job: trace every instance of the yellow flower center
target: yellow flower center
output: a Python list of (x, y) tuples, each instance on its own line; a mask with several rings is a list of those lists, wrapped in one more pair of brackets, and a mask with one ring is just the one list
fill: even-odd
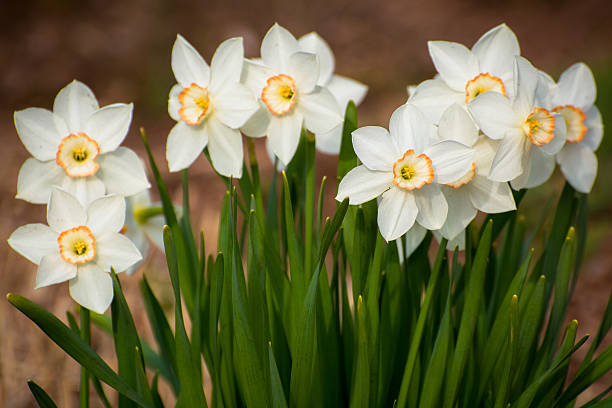
[(431, 159), (427, 156), (425, 154), (415, 155), (414, 150), (411, 149), (406, 151), (402, 157), (394, 163), (393, 170), (394, 177), (392, 181), (398, 187), (408, 190), (419, 189), (426, 184), (430, 184), (434, 178), (434, 172)]
[(270, 112), (275, 115), (281, 115), (289, 112), (292, 108), (296, 100), (297, 94), (296, 84), (292, 77), (284, 74), (280, 74), (270, 78), (267, 80), (267, 84), (262, 91), (261, 98)]
[(410, 164), (406, 166), (405, 166), (400, 169), (400, 175), (404, 180), (409, 181), (416, 173), (415, 169)]
[(578, 107), (571, 105), (565, 105), (563, 106), (558, 106), (553, 109), (553, 112), (557, 112), (563, 116), (566, 126), (566, 141), (570, 143), (576, 143), (581, 141), (584, 137), (587, 131), (587, 127), (584, 123), (586, 116), (584, 112)]
[(95, 160), (100, 152), (99, 144), (81, 131), (75, 134), (71, 134), (63, 139), (59, 147), (56, 156), (56, 161), (64, 170), (69, 177), (86, 177), (94, 175), (99, 170), (99, 165)]
[(95, 239), (90, 229), (86, 226), (80, 226), (68, 230), (61, 233), (58, 238), (58, 243), (61, 257), (65, 261), (74, 264), (82, 264), (91, 261), (95, 258)]
[(191, 125), (196, 125), (200, 124), (209, 112), (210, 114), (211, 102), (208, 90), (209, 89), (201, 87), (194, 83), (192, 83), (189, 87), (182, 90), (178, 97), (179, 102), (181, 106), (178, 111), (180, 118), (188, 124)]
[(549, 143), (554, 138), (555, 117), (545, 108), (536, 107), (527, 117), (523, 125), (523, 129), (524, 131), (530, 139), (532, 143), (538, 146)]
[(499, 77), (493, 76), (488, 73), (483, 73), (478, 75), (466, 83), (465, 102), (468, 103), (481, 94), (490, 91), (494, 91), (500, 93), (505, 96), (506, 92), (503, 81)]

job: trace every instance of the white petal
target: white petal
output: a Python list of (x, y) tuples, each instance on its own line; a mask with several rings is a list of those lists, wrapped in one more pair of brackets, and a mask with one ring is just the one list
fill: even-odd
[(47, 255), (54, 253), (58, 253), (59, 248), (57, 239), (59, 234), (46, 225), (38, 223), (39, 224), (30, 224), (20, 227), (14, 231), (8, 239), (8, 243), (10, 247), (30, 261), (36, 264), (40, 264), (42, 258)]
[(138, 193), (150, 187), (150, 184), (147, 179), (143, 161), (131, 149), (124, 147), (119, 147), (113, 152), (100, 156), (99, 161), (100, 165), (100, 169), (97, 174), (104, 183), (108, 194), (119, 194), (127, 196)]
[(522, 119), (515, 112), (510, 101), (502, 95), (496, 92), (485, 92), (474, 99), (469, 105), (469, 109), (476, 123), (485, 135), (493, 139), (501, 139), (509, 130), (518, 128), (522, 123)]
[(525, 57), (515, 57), (514, 80), (514, 93), (513, 108), (519, 117), (524, 118), (530, 114), (535, 104), (535, 100), (538, 89), (540, 75), (538, 71)]
[(457, 180), (458, 175), (463, 175), (471, 168), (473, 161), (474, 150), (470, 147), (453, 140), (445, 140), (432, 145), (424, 150), (424, 154), (428, 156), (431, 160), (434, 171), (434, 182), (442, 184), (450, 183)]
[(446, 220), (448, 211), (448, 205), (446, 200), (438, 185), (433, 184), (429, 185), (425, 185), (423, 188), (414, 191), (415, 202), (418, 209), (418, 213), (416, 220), (418, 223), (427, 229), (432, 230), (436, 230), (441, 228)]
[(315, 54), (317, 55), (319, 62), (320, 69), (317, 84), (321, 86), (328, 85), (332, 77), (335, 65), (335, 59), (331, 49), (324, 39), (315, 32), (311, 32), (299, 38), (298, 43), (302, 51)]
[(287, 30), (276, 23), (269, 29), (269, 30), (263, 40), (261, 46), (261, 56), (265, 65), (280, 71), (286, 71), (289, 65), (289, 57), (294, 53), (300, 50), (299, 44), (293, 35)]
[(470, 50), (462, 44), (444, 41), (429, 41), (428, 46), (429, 52), (437, 71), (448, 86), (456, 91), (465, 92), (466, 83), (473, 78), (479, 73), (478, 60)]
[(378, 224), (381, 234), (386, 241), (392, 241), (397, 239), (406, 233), (414, 224), (418, 210), (415, 201), (415, 196), (410, 192), (396, 187), (392, 187), (382, 195), (382, 198), (379, 203), (377, 219)]
[(394, 162), (402, 156), (403, 152), (400, 152), (394, 142), (387, 130), (378, 126), (366, 126), (358, 129), (352, 132), (352, 139), (353, 147), (358, 158), (365, 166), (371, 170), (388, 171), (392, 171)]
[(343, 123), (341, 123), (328, 132), (318, 133), (315, 136), (315, 141), (316, 149), (324, 153), (338, 155), (340, 150), (342, 140), (343, 128)]
[(268, 132), (268, 138), (270, 146), (275, 155), (284, 163), (287, 164), (291, 161), (299, 143), (301, 133), (302, 125), (304, 121), (303, 116), (298, 112), (291, 112), (281, 116), (270, 117)]
[(266, 107), (261, 103), (260, 103), (257, 110), (247, 121), (241, 129), (244, 134), (250, 137), (261, 137), (267, 134), (270, 121), (270, 114)]
[(513, 180), (523, 173), (523, 156), (529, 153), (528, 151), (530, 142), (521, 131), (510, 131), (500, 142), (496, 153), (492, 163), (488, 177), (492, 180), (502, 182)]
[(329, 131), (335, 127), (343, 121), (343, 117), (336, 101), (332, 94), (325, 88), (316, 87), (312, 93), (299, 95), (298, 106), (300, 111), (304, 117), (305, 127), (313, 133), (321, 133)]
[(472, 51), (478, 59), (480, 72), (487, 72), (498, 77), (505, 73), (513, 71), (514, 56), (520, 55), (520, 49), (517, 38), (513, 31), (505, 24), (500, 24), (487, 32), (472, 46)]
[(269, 78), (276, 75), (275, 71), (268, 67), (258, 63), (248, 60), (244, 60), (243, 69), (241, 77), (241, 82), (249, 88), (257, 98), (260, 98), (263, 89), (266, 85)]
[(469, 224), (476, 216), (477, 210), (471, 202), (469, 190), (464, 186), (457, 188), (443, 186), (442, 189), (448, 204), (448, 211), (446, 220), (440, 231), (443, 237), (452, 240), (462, 233)]
[[(75, 197), (83, 206), (87, 206), (94, 200), (103, 196), (106, 191), (106, 185), (96, 176), (82, 177), (74, 178), (66, 176), (62, 181), (61, 187)], [(98, 172), (97, 174), (102, 174)]]
[(427, 232), (427, 230), (417, 223), (414, 223), (412, 227), (406, 234), (404, 238), (405, 242), (405, 249), (404, 247), (405, 255), (403, 255), (407, 258), (416, 250), (423, 240)]
[(363, 165), (359, 165), (348, 172), (341, 181), (338, 187), (338, 193), (335, 200), (341, 201), (349, 196), (349, 203), (353, 205), (358, 205), (376, 198), (392, 186), (393, 173), (389, 172), (370, 171)]
[(51, 194), (47, 208), (47, 223), (54, 231), (60, 233), (75, 227), (85, 225), (87, 218), (87, 214), (83, 205), (72, 195), (61, 189), (54, 187)]
[(228, 126), (233, 129), (237, 129), (244, 125), (259, 108), (259, 104), (253, 94), (245, 85), (238, 83), (232, 83), (225, 86), (220, 93), (214, 94), (214, 109), (212, 113), (215, 117)]
[(478, 139), (478, 129), (464, 107), (458, 104), (453, 104), (444, 112), (439, 122), (438, 133), (440, 140), (454, 140), (462, 143), (468, 146), (473, 146)]
[(573, 65), (562, 73), (558, 82), (558, 89), (554, 99), (555, 105), (573, 105), (578, 107), (583, 110), (586, 110), (592, 106), (596, 98), (596, 87), (594, 78), (592, 72), (586, 64), (581, 62)]
[(587, 127), (587, 131), (584, 137), (582, 142), (594, 151), (596, 151), (601, 143), (603, 135), (603, 124), (601, 115), (599, 109), (594, 105), (585, 112), (586, 116), (585, 124)]
[(188, 42), (179, 34), (173, 46), (171, 61), (172, 70), (178, 83), (184, 88), (189, 87), (193, 82), (202, 87), (208, 87), (210, 78), (210, 69), (208, 65), (202, 57), (189, 42)]
[(353, 79), (338, 75), (333, 75), (327, 85), (328, 90), (332, 93), (341, 109), (346, 109), (347, 104), (351, 99), (358, 106), (363, 100), (368, 90), (367, 85)]
[(550, 155), (554, 155), (558, 153), (562, 148), (566, 142), (566, 124), (564, 118), (560, 114), (552, 112), (552, 114), (555, 119), (554, 135), (552, 139), (547, 143), (539, 147), (542, 151)]
[(549, 179), (554, 170), (555, 164), (554, 156), (549, 155), (543, 152), (542, 149), (534, 146), (531, 150), (525, 157), (523, 163), (523, 173), (517, 178), (511, 181), (511, 185), (515, 190), (519, 190), (523, 188), (531, 188), (539, 186)]
[(315, 54), (304, 52), (296, 52), (290, 56), (288, 71), (294, 79), (298, 89), (298, 92), (307, 93), (312, 92), (317, 83), (319, 76), (319, 67), (317, 57)]
[(109, 273), (103, 271), (99, 266), (91, 262), (78, 266), (77, 275), (75, 278), (70, 280), (69, 285), (70, 294), (73, 299), (82, 306), (102, 315), (107, 310), (111, 303), (114, 293), (112, 279)]
[(506, 182), (501, 183), (490, 180), (484, 176), (476, 175), (469, 184), (465, 186), (469, 193), (472, 204), (480, 211), (491, 214), (505, 212), (515, 210), (516, 206), (514, 200), (510, 187)]
[(212, 58), (210, 70), (210, 89), (213, 94), (216, 94), (226, 86), (240, 82), (244, 58), (244, 50), (242, 37), (235, 37), (224, 41), (219, 45)]
[(62, 138), (68, 135), (66, 126), (63, 120), (52, 112), (45, 109), (37, 108), (28, 108), (14, 113), (14, 122), (16, 130), (20, 139), (30, 154), (41, 161), (55, 160), (59, 145), (60, 145)]
[(106, 106), (94, 112), (85, 123), (85, 133), (98, 142), (102, 154), (115, 150), (121, 143), (124, 139), (129, 129), (131, 123), (133, 110), (133, 104), (126, 104), (119, 103)]
[(55, 98), (53, 109), (54, 113), (63, 118), (70, 132), (77, 132), (83, 130), (86, 121), (93, 112), (100, 108), (92, 91), (84, 84), (76, 80), (74, 80), (61, 90)]
[(168, 112), (170, 117), (176, 121), (181, 121), (181, 118), (178, 112), (181, 106), (180, 102), (178, 100), (179, 95), (183, 89), (182, 85), (176, 84), (171, 88), (169, 95), (168, 104)]
[(121, 234), (112, 232), (107, 232), (96, 238), (96, 258), (95, 262), (105, 271), (110, 271), (111, 267), (117, 272), (122, 272), (142, 259), (142, 255), (129, 238)]
[(488, 174), (497, 150), (499, 142), (491, 139), (487, 137), (482, 136), (474, 146), (474, 156), (473, 161), (476, 167), (476, 174), (479, 175), (487, 176)]
[(171, 130), (168, 137), (166, 147), (166, 157), (170, 172), (175, 172), (189, 167), (201, 153), (208, 141), (208, 136), (204, 129), (204, 125), (195, 126), (191, 126), (181, 121), (176, 124)]
[(98, 199), (92, 202), (87, 209), (87, 225), (95, 236), (107, 231), (118, 232), (122, 229), (125, 224), (126, 206), (125, 199), (119, 195), (109, 195)]
[(165, 252), (164, 244), (163, 239), (163, 226), (166, 224), (164, 216), (157, 216), (149, 219), (146, 224), (142, 226), (143, 230), (148, 238), (155, 244), (155, 246), (163, 252)]
[(21, 167), (19, 172), (18, 179), (17, 193), (16, 198), (21, 199), (36, 204), (47, 204), (51, 191), (51, 187), (55, 185), (61, 185), (63, 179), (67, 176), (62, 168), (53, 161), (42, 162), (32, 158), (28, 158)]
[(275, 170), (279, 172), (285, 170), (287, 166), (275, 155), (270, 145), (270, 139), (266, 137), (265, 143), (266, 151), (269, 159), (272, 164), (275, 164)]
[(213, 166), (217, 172), (228, 177), (241, 178), (242, 174), (243, 160), (243, 150), (242, 139), (239, 131), (228, 127), (224, 124), (218, 121), (215, 117), (210, 117), (205, 124), (205, 130), (208, 135), (208, 148)]
[(578, 191), (584, 193), (590, 193), (597, 174), (598, 163), (595, 155), (588, 147), (578, 143), (570, 143), (565, 146), (559, 154), (557, 158), (562, 172), (569, 183)]
[(391, 137), (393, 138), (400, 152), (404, 152), (410, 149), (414, 150), (417, 155), (422, 153), (429, 145), (437, 141), (437, 138), (435, 126), (429, 121), (417, 107), (408, 103), (401, 106), (394, 111), (390, 119), (389, 129)]
[(454, 103), (465, 104), (465, 90), (460, 92), (450, 89), (443, 80), (437, 78), (424, 81), (417, 86), (410, 97), (408, 102), (420, 109), (430, 122), (437, 124), (442, 114), (448, 107)]
[(43, 256), (36, 274), (36, 283), (35, 287), (36, 289), (63, 282), (72, 279), (77, 276), (77, 266), (68, 262), (64, 261), (58, 253)]

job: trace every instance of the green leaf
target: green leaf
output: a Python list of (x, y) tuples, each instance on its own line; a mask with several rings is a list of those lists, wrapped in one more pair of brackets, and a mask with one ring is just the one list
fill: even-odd
[(8, 301), (23, 313), (42, 329), (47, 335), (52, 340), (59, 346), (69, 355), (90, 372), (110, 386), (139, 404), (144, 407), (151, 407), (142, 396), (141, 396), (122, 378), (117, 375), (95, 352), (92, 348), (88, 345), (75, 333), (58, 319), (46, 310), (27, 299), (14, 293), (7, 294)]
[(353, 376), (352, 393), (349, 406), (352, 408), (357, 408), (361, 407), (366, 408), (369, 406), (370, 396), (369, 398), (370, 388), (370, 369), (368, 347), (368, 331), (366, 319), (366, 308), (363, 304), (362, 296), (358, 296), (356, 308), (357, 312), (357, 330), (358, 334), (357, 355)]
[(463, 310), (453, 358), (447, 379), (445, 390), (444, 406), (453, 407), (455, 402), (457, 393), (463, 374), (468, 357), (472, 348), (472, 340), (482, 298), (485, 278), (485, 273), (491, 248), (493, 221), (488, 221), (480, 240), (469, 277), (467, 289), (467, 296)]
[(287, 404), (283, 389), (283, 386), (279, 374), (271, 344), (272, 343), (268, 343), (268, 354), (269, 364), (271, 392), (272, 408), (287, 408)]
[(36, 383), (32, 380), (27, 380), (28, 386), (36, 401), (39, 407), (44, 408), (57, 408), (57, 406), (50, 396)]

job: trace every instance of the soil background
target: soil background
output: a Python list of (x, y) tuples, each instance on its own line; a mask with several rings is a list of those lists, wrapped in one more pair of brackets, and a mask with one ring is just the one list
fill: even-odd
[[(216, 0), (212, 1), (160, 0), (110, 1), (51, 0), (1, 1), (0, 10), (0, 293), (16, 292), (36, 301), (65, 321), (65, 310), (75, 310), (66, 283), (34, 291), (34, 275), (36, 267), (7, 247), (6, 238), (21, 224), (45, 221), (44, 208), (14, 199), (18, 170), (28, 156), (13, 127), (13, 111), (32, 106), (51, 108), (55, 94), (75, 77), (90, 86), (102, 105), (117, 102), (135, 102), (134, 122), (124, 144), (145, 157), (137, 128), (145, 126), (156, 158), (176, 199), (180, 203), (179, 178), (166, 172), (164, 154), (166, 136), (174, 123), (167, 115), (167, 94), (174, 80), (170, 67), (170, 51), (177, 33), (184, 35), (209, 62), (217, 45), (227, 37), (244, 36), (246, 56), (258, 56), (261, 38), (276, 20), (297, 36), (315, 30), (326, 39), (336, 54), (336, 72), (359, 80), (370, 86), (369, 94), (359, 109), (359, 124), (386, 125), (391, 112), (407, 99), (406, 86), (430, 78), (435, 72), (427, 51), (426, 40), (451, 40), (471, 46), (484, 31), (505, 21), (518, 35), (523, 55), (556, 78), (568, 66), (581, 59), (592, 67), (599, 85), (598, 103), (607, 126), (612, 124), (612, 5), (607, 0), (515, 0), (510, 2), (426, 0), (404, 1), (346, 0), (258, 1)], [(61, 407), (78, 407), (79, 367), (22, 314), (0, 298), (0, 407), (35, 407), (25, 380), (32, 379), (44, 387)], [(606, 136), (599, 152), (599, 178), (591, 195), (590, 236), (581, 274), (567, 317), (579, 321), (578, 335), (595, 334), (612, 287), (612, 190), (606, 176), (612, 171), (612, 137)], [(218, 211), (225, 188), (203, 157), (190, 168), (192, 221), (206, 233), (209, 252), (215, 249)], [(157, 292), (170, 305), (171, 294), (163, 257), (158, 252), (149, 256), (145, 269)], [(139, 328), (151, 338), (138, 287), (139, 272), (131, 277), (120, 277)], [(558, 174), (547, 186), (530, 193), (525, 206), (536, 214), (551, 194), (559, 195), (561, 182)], [(114, 367), (112, 341), (96, 329), (92, 332), (94, 348)], [(318, 155), (317, 177), (327, 174), (334, 181), (335, 157)], [(607, 375), (582, 395), (579, 401), (587, 401), (612, 383), (612, 375)], [(257, 140), (260, 163), (267, 162), (262, 143)], [(263, 177), (272, 175), (271, 165), (263, 164)], [(329, 187), (329, 205), (335, 192)], [(161, 390), (171, 402), (167, 387)], [(577, 353), (583, 356), (588, 344)], [(92, 406), (100, 406), (95, 397)], [(609, 334), (604, 344), (612, 342)]]

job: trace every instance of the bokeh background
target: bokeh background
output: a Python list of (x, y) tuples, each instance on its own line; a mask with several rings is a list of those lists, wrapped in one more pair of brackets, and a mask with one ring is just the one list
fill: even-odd
[[(336, 54), (336, 72), (366, 82), (371, 90), (359, 110), (361, 124), (386, 125), (393, 109), (407, 99), (406, 86), (427, 79), (435, 73), (427, 52), (426, 41), (436, 39), (456, 41), (471, 46), (483, 32), (504, 21), (517, 33), (524, 56), (556, 78), (566, 67), (581, 59), (593, 69), (598, 85), (598, 104), (608, 129), (612, 127), (612, 5), (606, 0), (515, 0), (510, 2), (430, 0), (399, 1), (363, 0), (285, 0), (251, 1), (225, 0), (191, 1), (150, 0), (120, 1), (50, 0), (8, 1), (0, 2), (0, 293), (15, 292), (27, 296), (65, 320), (65, 310), (75, 308), (66, 284), (33, 291), (35, 267), (7, 247), (6, 239), (14, 229), (23, 224), (44, 221), (44, 208), (14, 199), (18, 169), (29, 155), (18, 139), (12, 120), (13, 111), (32, 106), (51, 108), (55, 94), (75, 77), (91, 87), (102, 105), (117, 102), (135, 102), (134, 121), (125, 143), (144, 156), (137, 128), (145, 126), (157, 160), (165, 171), (164, 149), (166, 136), (174, 123), (166, 114), (167, 94), (174, 80), (170, 68), (170, 51), (177, 32), (185, 36), (209, 62), (217, 45), (228, 37), (243, 36), (247, 56), (258, 56), (260, 40), (275, 20), (298, 36), (314, 30), (326, 39)], [(45, 388), (61, 407), (75, 407), (78, 403), (79, 366), (54, 345), (39, 329), (5, 301), (0, 298), (0, 407), (29, 407), (35, 405), (24, 381), (31, 378)], [(612, 287), (612, 189), (608, 178), (612, 172), (612, 136), (606, 135), (599, 151), (599, 176), (590, 199), (591, 208), (587, 254), (568, 317), (579, 321), (579, 335), (595, 333)], [(216, 238), (217, 214), (224, 188), (203, 157), (191, 169), (193, 219), (206, 234), (209, 250), (213, 250)], [(557, 173), (550, 183), (529, 193), (522, 209), (528, 220), (536, 220), (559, 193), (563, 182)], [(147, 260), (146, 272), (160, 296), (170, 302), (169, 284), (162, 257), (154, 254)], [(150, 335), (140, 299), (137, 276), (121, 278), (137, 322), (146, 336)], [(93, 331), (93, 346), (113, 365), (112, 341), (99, 331)], [(335, 172), (335, 159), (319, 155), (318, 176)], [(164, 172), (164, 176), (179, 202), (178, 177)], [(610, 374), (587, 392), (593, 396), (612, 382)], [(261, 163), (267, 161), (260, 142), (258, 150)], [(264, 177), (272, 173), (268, 163), (263, 168)]]

